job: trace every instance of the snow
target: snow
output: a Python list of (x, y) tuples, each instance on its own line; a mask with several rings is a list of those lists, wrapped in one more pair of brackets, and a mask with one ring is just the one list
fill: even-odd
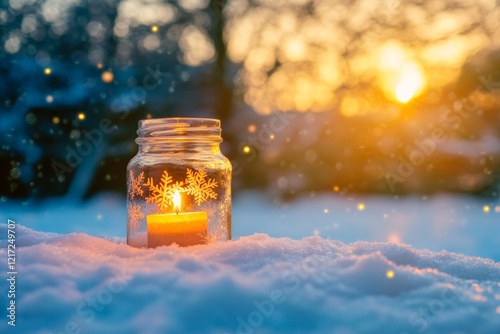
[[(0, 223), (12, 219), (17, 222), (18, 271), (17, 286), (17, 333), (269, 333), (282, 332), (305, 333), (497, 333), (500, 325), (500, 203), (498, 199), (451, 195), (393, 197), (329, 194), (302, 197), (288, 204), (280, 204), (260, 193), (246, 192), (235, 197), (233, 208), (233, 241), (189, 248), (166, 247), (155, 249), (138, 249), (125, 246), (125, 210), (123, 197), (112, 194), (102, 194), (80, 204), (60, 198), (24, 202), (9, 200), (1, 202)], [(6, 225), (0, 224), (1, 257), (6, 258)], [(6, 306), (7, 296), (2, 292), (0, 303)], [(7, 327), (5, 319), (0, 324), (0, 333)]]
[[(236, 199), (233, 212), (234, 217), (233, 230), (236, 237), (256, 233), (266, 233), (274, 237), (287, 237), (298, 239), (316, 234), (329, 239), (339, 240), (348, 243), (360, 240), (371, 241), (391, 241), (408, 243), (419, 249), (426, 248), (434, 251), (447, 250), (468, 255), (486, 257), (500, 262), (500, 198), (483, 198), (454, 194), (440, 194), (432, 196), (420, 196), (416, 195), (394, 198), (389, 196), (335, 195), (324, 194), (311, 197), (304, 197), (285, 205), (273, 205), (268, 198), (257, 193), (245, 193)], [(364, 209), (359, 211), (358, 204), (363, 204)], [(490, 210), (485, 213), (485, 206)]]
[[(348, 244), (313, 236), (298, 240), (270, 237), (264, 234), (257, 234), (222, 243), (185, 248), (165, 247), (154, 249), (138, 249), (127, 246), (122, 239), (105, 239), (81, 233), (61, 234), (39, 232), (18, 224), (16, 229), (18, 265), (16, 332), (25, 333), (332, 333), (497, 333), (500, 326), (500, 263), (487, 259), (442, 251), (419, 250), (403, 243), (359, 242)], [(6, 257), (6, 224), (0, 224), (2, 259)], [(0, 331), (5, 332), (6, 325), (5, 316), (0, 325)], [(2, 306), (6, 301), (6, 293), (0, 295)]]
[[(386, 196), (367, 196), (323, 194), (312, 197), (302, 197), (288, 204), (273, 204), (273, 198), (256, 192), (244, 192), (235, 197), (233, 203), (233, 239), (256, 233), (264, 233), (274, 237), (289, 237), (293, 239), (299, 239), (316, 234), (325, 238), (350, 243), (360, 240), (405, 242), (419, 249), (425, 248), (435, 251), (446, 250), (473, 256), (480, 256), (500, 262), (500, 199), (496, 199), (444, 194), (432, 196), (409, 196), (396, 199)], [(103, 237), (125, 237), (126, 208), (124, 198), (113, 194), (101, 194), (82, 204), (77, 204), (73, 201), (58, 198), (45, 200), (37, 203), (23, 203), (10, 200), (5, 203), (0, 202), (0, 223), (10, 218), (21, 224), (39, 231), (62, 233), (80, 232)], [(365, 206), (363, 212), (358, 209), (360, 202)], [(485, 205), (489, 208), (489, 212), (484, 212)]]

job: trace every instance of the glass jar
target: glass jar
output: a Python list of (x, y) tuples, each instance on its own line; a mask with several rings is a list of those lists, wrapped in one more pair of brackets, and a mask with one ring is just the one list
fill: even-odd
[(193, 118), (165, 118), (143, 120), (139, 121), (138, 137), (136, 141), (139, 147), (138, 153), (129, 163), (127, 169), (127, 245), (138, 247), (154, 247), (173, 244), (187, 246), (231, 239), (231, 163), (220, 151), (221, 135), (220, 121), (215, 119)]

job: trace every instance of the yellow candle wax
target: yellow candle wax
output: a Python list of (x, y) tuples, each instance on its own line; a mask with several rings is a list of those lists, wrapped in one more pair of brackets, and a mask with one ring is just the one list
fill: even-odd
[(146, 216), (147, 222), (148, 247), (154, 247), (168, 245), (175, 243), (181, 246), (187, 246), (206, 243), (208, 228), (208, 217), (206, 212), (192, 212), (184, 213), (159, 214), (151, 214)]

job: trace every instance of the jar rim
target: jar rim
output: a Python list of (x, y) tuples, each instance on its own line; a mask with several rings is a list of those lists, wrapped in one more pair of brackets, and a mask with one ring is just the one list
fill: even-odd
[(220, 127), (220, 120), (213, 118), (208, 118), (186, 117), (170, 117), (168, 118), (158, 118), (144, 119), (139, 121), (139, 128), (149, 126), (158, 125), (158, 124), (167, 126), (170, 125), (179, 125), (187, 122), (191, 126), (207, 126)]
[(170, 142), (211, 142), (220, 143), (222, 140), (221, 135), (220, 120), (211, 118), (174, 117), (172, 118), (159, 118), (140, 120), (137, 132), (138, 136), (136, 143), (140, 145), (145, 144), (158, 144)]

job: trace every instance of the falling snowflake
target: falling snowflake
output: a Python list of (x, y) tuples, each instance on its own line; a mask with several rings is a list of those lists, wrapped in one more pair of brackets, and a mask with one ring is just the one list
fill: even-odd
[(162, 212), (166, 212), (169, 206), (173, 205), (173, 194), (177, 191), (182, 192), (183, 188), (183, 182), (176, 181), (174, 184), (171, 176), (169, 176), (167, 171), (163, 171), (163, 173), (160, 182), (156, 186), (152, 177), (149, 178), (145, 186), (149, 187), (149, 195), (146, 199), (146, 203), (157, 203), (158, 209)]
[(140, 223), (140, 219), (144, 218), (144, 214), (141, 210), (141, 206), (139, 205), (133, 205), (129, 204), (128, 206), (128, 210), (129, 228), (136, 230), (140, 227), (141, 221)]
[(218, 186), (217, 182), (211, 178), (207, 178), (207, 173), (204, 171), (194, 171), (188, 168), (187, 171), (186, 188), (185, 186), (184, 191), (188, 194), (194, 196), (196, 203), (199, 205), (209, 199), (217, 199), (217, 193), (213, 189)]
[(135, 196), (142, 196), (143, 194), (143, 190), (142, 188), (144, 180), (144, 172), (142, 172), (135, 178), (132, 170), (130, 170), (129, 177), (129, 191), (130, 199), (134, 199)]

